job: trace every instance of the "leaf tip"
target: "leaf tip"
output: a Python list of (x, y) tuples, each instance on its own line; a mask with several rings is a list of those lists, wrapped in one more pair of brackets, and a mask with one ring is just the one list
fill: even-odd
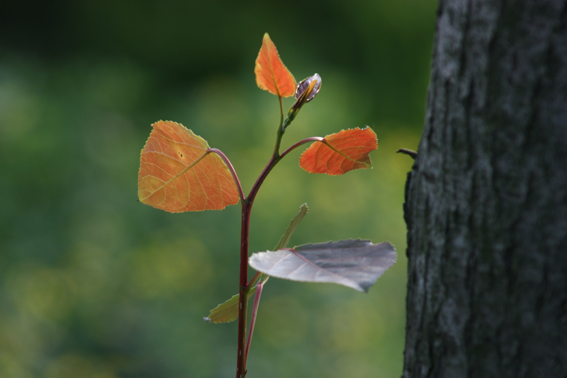
[(294, 95), (296, 84), (294, 77), (283, 63), (275, 46), (268, 33), (264, 33), (261, 47), (256, 59), (254, 71), (258, 87), (280, 97), (289, 97)]

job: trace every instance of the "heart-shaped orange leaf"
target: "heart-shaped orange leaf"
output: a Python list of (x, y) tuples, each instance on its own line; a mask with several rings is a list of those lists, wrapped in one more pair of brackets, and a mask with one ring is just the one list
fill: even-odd
[(141, 153), (140, 169), (138, 179), (138, 195), (141, 202), (156, 208), (171, 212), (177, 212), (211, 210), (219, 210), (229, 205), (238, 203), (239, 199), (238, 190), (230, 171), (222, 158), (215, 153), (209, 152), (209, 146), (207, 142), (179, 123), (168, 121), (158, 121), (152, 125), (153, 129)]
[(289, 97), (294, 95), (296, 90), (296, 82), (293, 76), (280, 59), (277, 49), (267, 33), (264, 34), (262, 45), (255, 63), (255, 71), (256, 81), (259, 88), (268, 91), (273, 94), (283, 97)]
[(372, 164), (368, 153), (378, 148), (376, 135), (371, 128), (367, 127), (363, 129), (358, 128), (345, 130), (326, 136), (322, 142), (315, 142), (303, 153), (300, 159), (300, 166), (310, 173), (324, 173), (330, 175), (341, 175), (351, 170), (360, 169), (371, 168)]

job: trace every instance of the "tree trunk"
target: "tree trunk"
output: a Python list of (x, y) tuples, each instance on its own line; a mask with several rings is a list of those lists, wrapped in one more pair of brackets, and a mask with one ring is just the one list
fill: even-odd
[(567, 0), (442, 0), (439, 7), (425, 127), (414, 166), (408, 177), (404, 209), (408, 230), (408, 260), (407, 329), (403, 377), (514, 377), (567, 377)]

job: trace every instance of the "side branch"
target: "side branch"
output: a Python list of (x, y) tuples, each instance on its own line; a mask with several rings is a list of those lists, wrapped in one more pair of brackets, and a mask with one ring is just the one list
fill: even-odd
[(417, 152), (414, 151), (409, 149), (404, 148), (400, 148), (397, 152), (398, 153), (400, 153), (408, 155), (414, 159), (415, 160), (417, 156)]

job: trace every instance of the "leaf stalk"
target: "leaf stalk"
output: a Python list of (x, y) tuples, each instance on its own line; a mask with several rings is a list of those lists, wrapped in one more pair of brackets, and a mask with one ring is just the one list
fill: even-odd
[(216, 148), (211, 148), (207, 151), (209, 152), (216, 153), (225, 163), (228, 167), (234, 180), (238, 190), (240, 199), (243, 203), (244, 201), (244, 196), (242, 188), (241, 183), (234, 168), (232, 164), (226, 155), (220, 150)]

